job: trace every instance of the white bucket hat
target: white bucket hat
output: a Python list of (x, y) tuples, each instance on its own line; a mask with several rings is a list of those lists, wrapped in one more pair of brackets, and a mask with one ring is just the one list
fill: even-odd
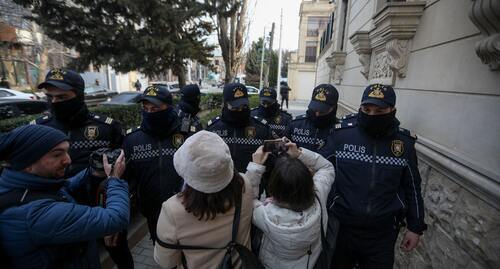
[(226, 187), (231, 181), (233, 176), (234, 167), (229, 148), (223, 140), (217, 134), (206, 131), (201, 131), (188, 138), (180, 148), (176, 152), (173, 159), (174, 167), (177, 172), (184, 180), (187, 184), (196, 190), (205, 193), (215, 193), (220, 191)]

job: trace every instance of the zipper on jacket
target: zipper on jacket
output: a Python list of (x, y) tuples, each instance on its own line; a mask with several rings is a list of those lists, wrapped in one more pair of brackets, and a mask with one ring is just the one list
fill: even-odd
[(371, 180), (369, 187), (368, 200), (369, 200), (368, 203), (366, 210), (367, 215), (369, 215), (370, 214), (372, 209), (371, 206), (371, 192), (375, 185), (375, 174), (376, 166), (377, 146), (377, 142), (375, 141), (373, 149), (372, 158)]

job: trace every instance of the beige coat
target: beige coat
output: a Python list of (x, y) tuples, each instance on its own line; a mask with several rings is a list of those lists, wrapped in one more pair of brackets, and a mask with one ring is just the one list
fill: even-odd
[[(163, 241), (168, 243), (175, 244), (212, 247), (224, 247), (231, 239), (232, 226), (234, 215), (234, 208), (224, 214), (217, 215), (215, 219), (207, 221), (199, 219), (192, 214), (187, 212), (181, 202), (180, 198), (175, 195), (163, 203), (157, 227), (158, 238)], [(252, 218), (253, 208), (253, 195), (250, 180), (242, 174), (245, 184), (242, 200), (241, 216), (237, 239), (238, 242), (250, 248), (250, 226)], [(218, 268), (225, 254), (225, 250), (182, 250), (186, 257), (188, 269)], [(182, 268), (181, 255), (181, 250), (167, 249), (156, 244), (154, 250), (154, 259), (162, 268), (171, 268), (178, 266), (177, 268)]]

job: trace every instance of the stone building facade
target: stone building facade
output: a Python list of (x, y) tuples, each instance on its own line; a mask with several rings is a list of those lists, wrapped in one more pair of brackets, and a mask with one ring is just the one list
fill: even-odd
[(391, 84), (397, 92), (397, 115), (404, 127), (410, 129), (418, 135), (417, 149), (426, 209), (426, 220), (429, 227), (416, 251), (404, 253), (396, 246), (396, 268), (500, 268), (500, 142), (500, 120), (496, 119), (500, 112), (500, 0), (438, 0), (416, 1), (358, 0), (336, 0), (333, 30), (322, 46), (316, 65), (316, 83), (333, 83), (340, 91), (339, 112), (348, 113), (356, 111), (364, 88), (372, 82)]
[(321, 31), (327, 28), (334, 6), (329, 0), (303, 0), (300, 7), (299, 42), (297, 51), (291, 53), (290, 62), (288, 68), (288, 83), (292, 90), (290, 99), (310, 99), (315, 82), (316, 64), (317, 57), (319, 53), (320, 35)]

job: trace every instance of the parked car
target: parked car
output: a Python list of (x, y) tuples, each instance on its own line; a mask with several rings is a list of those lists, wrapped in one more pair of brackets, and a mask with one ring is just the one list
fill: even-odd
[(250, 86), (246, 86), (248, 93), (248, 95), (258, 95), (260, 91), (256, 87)]
[(123, 92), (114, 96), (109, 100), (98, 105), (106, 106), (127, 105), (131, 105), (136, 104), (139, 100), (142, 94), (141, 92)]
[(29, 115), (38, 114), (48, 111), (49, 107), (48, 102), (40, 100), (18, 99), (8, 99), (0, 98), (0, 120)]
[(116, 91), (111, 91), (101, 86), (93, 85), (91, 86), (87, 86), (84, 91), (85, 95), (85, 101), (88, 106), (94, 106), (100, 103), (107, 101), (111, 99), (111, 97), (115, 96), (117, 93)]
[(26, 93), (20, 91), (4, 88), (0, 88), (0, 99), (18, 99), (33, 100), (37, 100), (38, 98), (34, 94)]

